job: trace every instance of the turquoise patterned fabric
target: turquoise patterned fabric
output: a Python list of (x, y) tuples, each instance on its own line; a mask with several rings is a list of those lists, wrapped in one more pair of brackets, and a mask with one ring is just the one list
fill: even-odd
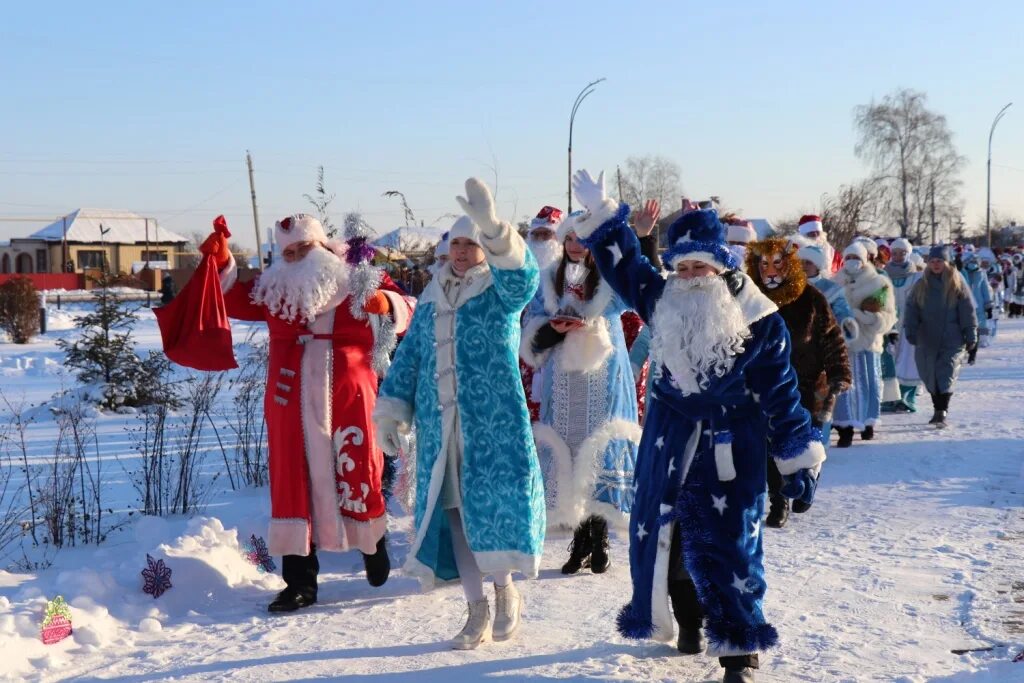
[[(483, 573), (519, 571), (535, 577), (543, 547), (545, 525), (544, 490), (517, 361), (520, 313), (536, 292), (538, 277), (536, 262), (528, 252), (524, 266), (514, 271), (491, 267), (492, 285), (455, 310), (455, 369), (459, 415), (463, 445), (462, 491), (462, 517), (467, 540)], [(436, 385), (435, 319), (439, 304), (426, 300), (417, 307), (409, 330), (400, 346), (378, 395), (402, 401), (411, 407), (417, 434), (415, 524), (418, 533), (430, 518), (421, 544), (411, 550), (421, 572), (428, 569), (434, 579), (445, 581), (457, 578), (449, 524), (438, 499), (443, 469), (433, 474), (442, 446), (442, 416)]]

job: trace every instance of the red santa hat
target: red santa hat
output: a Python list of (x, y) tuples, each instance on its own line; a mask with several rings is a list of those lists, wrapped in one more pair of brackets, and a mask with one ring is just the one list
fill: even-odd
[(529, 226), (529, 232), (539, 229), (547, 229), (556, 232), (560, 223), (562, 222), (563, 213), (560, 209), (549, 206), (544, 206), (539, 212), (536, 217), (531, 220)]
[(298, 213), (275, 222), (275, 241), (281, 250), (292, 244), (300, 242), (317, 242), (323, 244), (328, 243), (328, 238), (320, 221), (314, 217), (302, 213)]
[(757, 233), (750, 221), (736, 217), (729, 217), (726, 222), (726, 241), (731, 244), (734, 243), (741, 243), (746, 244), (757, 240)]
[(798, 226), (798, 232), (803, 235), (807, 235), (815, 232), (824, 234), (822, 219), (816, 215), (805, 215), (800, 218)]

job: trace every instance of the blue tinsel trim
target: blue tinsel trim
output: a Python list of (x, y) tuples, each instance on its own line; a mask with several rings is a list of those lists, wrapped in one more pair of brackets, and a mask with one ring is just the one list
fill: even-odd
[(808, 430), (807, 434), (802, 437), (796, 438), (781, 445), (777, 448), (773, 446), (770, 450), (772, 457), (782, 460), (788, 460), (799, 456), (809, 447), (810, 443), (815, 441), (823, 443), (823, 436), (820, 429), (812, 426)]
[(753, 626), (728, 625), (714, 622), (710, 619), (706, 623), (705, 630), (709, 643), (713, 646), (731, 646), (751, 652), (762, 651), (775, 647), (778, 643), (778, 631), (771, 625), (766, 623)]
[(652, 619), (641, 617), (635, 610), (631, 602), (622, 608), (619, 613), (616, 620), (617, 628), (620, 634), (627, 638), (634, 639), (648, 639), (652, 637), (654, 630)]
[(619, 206), (615, 214), (599, 226), (589, 237), (580, 239), (580, 242), (587, 248), (592, 250), (601, 244), (611, 236), (621, 226), (628, 226), (627, 220), (630, 214), (630, 209), (629, 205), (623, 202)]
[(674, 258), (695, 252), (705, 252), (712, 253), (727, 269), (732, 270), (738, 267), (735, 255), (727, 248), (720, 243), (707, 241), (684, 241), (674, 245), (664, 252), (661, 258), (664, 263), (669, 264)]
[(732, 431), (728, 430), (725, 430), (714, 433), (714, 444), (731, 444), (733, 441), (733, 435)]

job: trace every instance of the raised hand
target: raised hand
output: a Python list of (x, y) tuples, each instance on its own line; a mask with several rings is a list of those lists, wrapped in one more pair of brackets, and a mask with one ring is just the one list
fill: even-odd
[(574, 174), (572, 183), (574, 193), (579, 202), (589, 211), (593, 211), (602, 205), (606, 199), (604, 180), (604, 172), (602, 171), (596, 180), (592, 178), (588, 171), (581, 169)]
[(645, 204), (642, 210), (636, 215), (634, 229), (638, 237), (645, 237), (651, 234), (660, 216), (660, 205), (657, 200), (649, 199)]
[(213, 221), (214, 231), (204, 241), (198, 250), (203, 254), (209, 256), (213, 259), (216, 266), (220, 271), (230, 263), (231, 255), (228, 240), (230, 233), (227, 228), (226, 222), (223, 216), (219, 216)]
[(466, 197), (458, 196), (456, 199), (462, 209), (473, 221), (485, 235), (492, 237), (498, 234), (502, 225), (496, 215), (494, 201), (488, 187), (480, 180), (476, 178), (468, 178), (465, 183)]

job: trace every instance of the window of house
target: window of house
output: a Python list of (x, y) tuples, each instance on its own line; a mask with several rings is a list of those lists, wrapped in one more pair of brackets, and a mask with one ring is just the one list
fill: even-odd
[(48, 271), (47, 260), (47, 251), (44, 249), (36, 249), (36, 273), (45, 273)]
[(79, 269), (102, 269), (104, 265), (104, 252), (100, 250), (79, 250), (77, 253)]
[(164, 262), (168, 260), (168, 251), (143, 251), (141, 257), (140, 261), (147, 261)]

